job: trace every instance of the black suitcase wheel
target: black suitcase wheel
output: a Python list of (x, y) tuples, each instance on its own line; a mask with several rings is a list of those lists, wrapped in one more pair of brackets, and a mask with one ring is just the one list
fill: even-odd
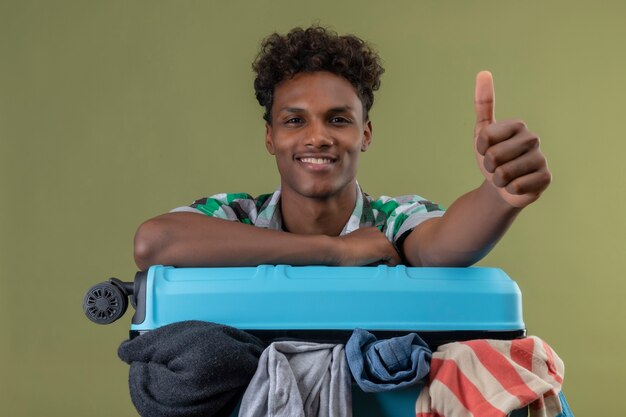
[(125, 313), (128, 305), (128, 296), (119, 285), (114, 282), (119, 280), (113, 278), (109, 282), (105, 282), (95, 285), (88, 290), (83, 301), (83, 309), (86, 316), (95, 323), (100, 324), (109, 324), (115, 321)]

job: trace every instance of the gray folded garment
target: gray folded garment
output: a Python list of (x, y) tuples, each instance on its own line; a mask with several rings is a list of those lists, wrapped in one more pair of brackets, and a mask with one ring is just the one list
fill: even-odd
[(228, 416), (234, 409), (240, 397), (256, 370), (259, 357), (263, 350), (263, 343), (252, 335), (228, 326), (199, 321), (185, 321), (164, 326), (122, 343), (118, 350), (119, 357), (130, 365), (129, 382), (131, 398), (139, 414), (144, 417), (195, 417)]
[(346, 361), (343, 345), (321, 344), (306, 342), (285, 342), (273, 342), (263, 353), (260, 358), (258, 368), (243, 397), (240, 410), (239, 417), (352, 417), (351, 386), (350, 374)]

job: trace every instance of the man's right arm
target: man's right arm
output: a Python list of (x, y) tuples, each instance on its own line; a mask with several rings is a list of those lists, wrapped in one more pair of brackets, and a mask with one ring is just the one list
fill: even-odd
[(234, 221), (230, 221), (190, 212), (177, 212), (162, 215), (146, 221), (138, 228), (134, 242), (134, 255), (137, 266), (142, 270), (156, 264), (171, 265), (180, 267), (221, 266), (254, 266), (262, 264), (317, 265), (365, 265), (381, 261), (390, 265), (400, 264), (399, 256), (391, 244), (377, 228), (364, 228), (343, 236), (336, 237), (321, 235), (302, 235), (256, 227)]

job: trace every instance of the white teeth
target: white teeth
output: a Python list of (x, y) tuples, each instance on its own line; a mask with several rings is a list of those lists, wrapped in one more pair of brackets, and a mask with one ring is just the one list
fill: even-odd
[(332, 162), (332, 160), (328, 158), (301, 158), (301, 161), (306, 163), (319, 164), (327, 164)]

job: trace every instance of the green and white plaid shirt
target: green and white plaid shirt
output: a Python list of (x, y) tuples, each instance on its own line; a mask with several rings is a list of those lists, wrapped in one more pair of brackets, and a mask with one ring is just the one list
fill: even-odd
[[(408, 195), (396, 197), (381, 196), (376, 200), (363, 192), (357, 183), (357, 199), (353, 213), (341, 232), (343, 236), (362, 227), (377, 226), (398, 249), (402, 239), (420, 223), (430, 218), (442, 216), (444, 212), (443, 208), (417, 195)], [(279, 187), (274, 193), (261, 195), (255, 198), (245, 193), (222, 193), (194, 201), (192, 205), (176, 208), (171, 212), (179, 212), (183, 211), (201, 213), (214, 217), (243, 223), (275, 230), (283, 230), (280, 208), (280, 200), (281, 192)]]

